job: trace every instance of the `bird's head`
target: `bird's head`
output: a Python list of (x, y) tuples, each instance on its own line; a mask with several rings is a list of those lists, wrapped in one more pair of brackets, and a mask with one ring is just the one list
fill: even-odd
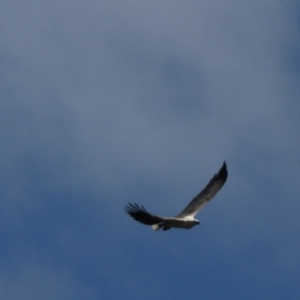
[(194, 225), (200, 225), (200, 221), (195, 219), (194, 221)]

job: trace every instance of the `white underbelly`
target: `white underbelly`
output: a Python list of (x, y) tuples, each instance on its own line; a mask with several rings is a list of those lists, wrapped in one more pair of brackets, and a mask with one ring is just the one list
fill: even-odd
[(167, 223), (170, 227), (177, 228), (181, 228), (188, 229), (192, 228), (195, 224), (193, 221), (187, 220), (171, 219), (172, 220), (168, 220)]

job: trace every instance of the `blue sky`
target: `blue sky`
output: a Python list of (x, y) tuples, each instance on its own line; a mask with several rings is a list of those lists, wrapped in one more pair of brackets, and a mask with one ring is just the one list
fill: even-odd
[[(298, 299), (300, 270), (299, 174), (300, 124), (299, 83), (300, 75), (299, 4), (295, 1), (66, 1), (2, 1), (0, 16), (1, 114), (0, 264), (0, 300), (13, 299), (175, 299), (189, 298), (216, 299)], [(212, 202), (198, 214), (202, 225), (189, 230), (152, 231), (150, 227), (140, 225), (125, 214), (124, 207), (128, 201), (140, 203), (151, 212), (163, 215), (176, 215), (198, 193), (221, 166), (225, 159), (228, 165), (229, 177), (224, 187)]]

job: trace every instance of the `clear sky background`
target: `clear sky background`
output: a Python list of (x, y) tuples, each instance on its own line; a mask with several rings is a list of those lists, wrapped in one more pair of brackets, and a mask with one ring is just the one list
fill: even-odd
[[(300, 178), (299, 174), (300, 126), (300, 1), (177, 1), (102, 1), (34, 0), (30, 1), (2, 0), (0, 14), (0, 81), (1, 183), (0, 194), (0, 300), (65, 299), (214, 299), (299, 299), (300, 254)], [(138, 223), (125, 214), (124, 207), (128, 201), (144, 205), (150, 212), (171, 216), (179, 213), (219, 169), (226, 159), (229, 174), (226, 184), (214, 199), (196, 216), (202, 223), (190, 230), (174, 230), (153, 232), (151, 228)]]

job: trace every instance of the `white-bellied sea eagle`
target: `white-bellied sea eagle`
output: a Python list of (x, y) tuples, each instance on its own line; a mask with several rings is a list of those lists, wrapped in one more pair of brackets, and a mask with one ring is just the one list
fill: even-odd
[(149, 213), (142, 205), (140, 206), (135, 203), (134, 204), (130, 203), (125, 207), (126, 212), (133, 218), (141, 223), (148, 225), (152, 225), (153, 230), (157, 230), (163, 227), (163, 230), (167, 230), (171, 228), (180, 228), (189, 229), (196, 225), (196, 224), (200, 224), (199, 220), (194, 218), (198, 211), (204, 207), (216, 194), (222, 187), (226, 181), (228, 175), (226, 163), (225, 161), (217, 174), (211, 179), (207, 185), (186, 207), (183, 211), (174, 217), (164, 217), (152, 214)]

